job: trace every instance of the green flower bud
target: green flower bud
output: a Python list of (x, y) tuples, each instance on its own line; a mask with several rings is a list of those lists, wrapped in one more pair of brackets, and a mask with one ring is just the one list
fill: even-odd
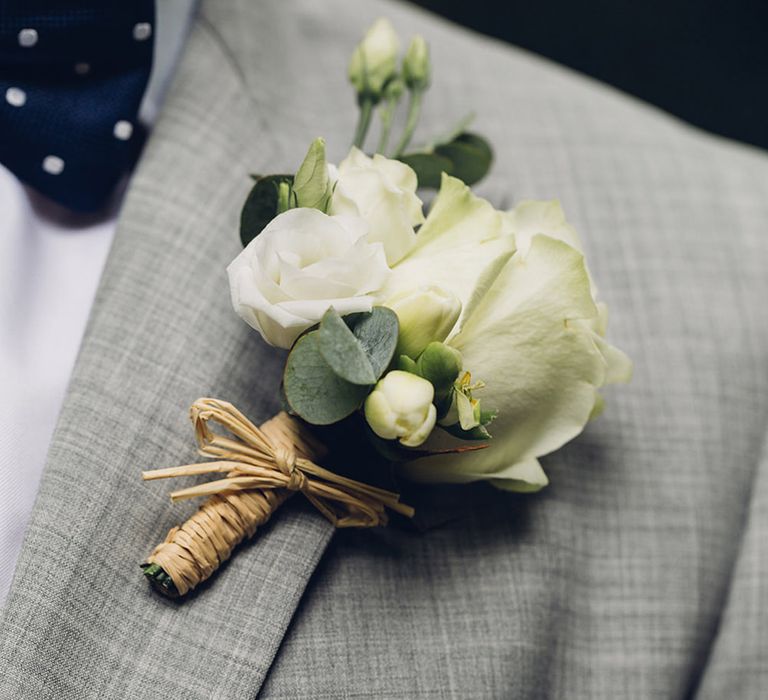
[(405, 92), (406, 86), (402, 79), (398, 76), (396, 76), (389, 81), (388, 81), (384, 89), (384, 99), (390, 102), (397, 102), (403, 94)]
[(419, 374), (416, 362), (411, 358), (406, 355), (399, 355), (396, 360), (394, 366), (395, 369), (404, 371), (409, 372), (413, 374)]
[(290, 183), (284, 180), (277, 182), (277, 202), (276, 206), (278, 215), (295, 207), (295, 200), (292, 194), (292, 189)]
[(461, 312), (461, 301), (453, 294), (444, 288), (434, 285), (428, 285), (399, 294), (384, 303), (398, 315), (400, 331), (396, 353), (416, 358), (421, 354), (431, 341), (444, 341), (453, 328)]
[(431, 342), (418, 358), (416, 365), (419, 374), (432, 383), (435, 389), (435, 393), (438, 398), (444, 398), (454, 385), (462, 368), (462, 357), (459, 351), (441, 342)]
[(387, 82), (397, 74), (397, 56), (399, 49), (399, 40), (391, 23), (387, 19), (381, 18), (375, 22), (355, 49), (351, 58), (348, 71), (349, 79), (361, 99), (369, 99), (376, 103), (381, 99), (383, 89)]
[(364, 405), (364, 411), (367, 422), (375, 434), (384, 439), (391, 440), (397, 439), (402, 444), (409, 447), (415, 447), (422, 444), (428, 437), (436, 423), (436, 409), (432, 402), (434, 397), (434, 389), (430, 382), (414, 374), (398, 370), (394, 370), (385, 375), (368, 396)]
[(405, 56), (403, 63), (403, 75), (406, 85), (413, 90), (424, 90), (429, 86), (431, 69), (428, 44), (422, 36), (416, 35), (412, 39)]
[(297, 206), (318, 209), (325, 212), (331, 192), (329, 180), (325, 149), (325, 140), (317, 137), (312, 143), (305, 158), (295, 176), (293, 184), (293, 191), (296, 197)]

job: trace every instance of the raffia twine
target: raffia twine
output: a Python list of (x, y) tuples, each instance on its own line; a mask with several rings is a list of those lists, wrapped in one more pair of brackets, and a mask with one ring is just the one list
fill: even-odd
[[(325, 447), (312, 436), (302, 422), (281, 411), (258, 428), (230, 403), (203, 397), (192, 404), (190, 413), (200, 454), (216, 461), (141, 472), (143, 479), (149, 480), (216, 473), (226, 473), (225, 478), (171, 492), (171, 500), (176, 501), (202, 496), (209, 497), (183, 525), (171, 529), (166, 538), (147, 558), (146, 563), (159, 565), (172, 579), (180, 595), (184, 595), (210, 576), (231, 554), (234, 548), (244, 539), (252, 536), (293, 493), (300, 492), (336, 527), (373, 527), (387, 524), (387, 508), (409, 517), (414, 515), (413, 509), (399, 502), (398, 494), (361, 483), (333, 473), (316, 464), (326, 453)], [(212, 431), (210, 423), (219, 425), (233, 436), (227, 437)]]

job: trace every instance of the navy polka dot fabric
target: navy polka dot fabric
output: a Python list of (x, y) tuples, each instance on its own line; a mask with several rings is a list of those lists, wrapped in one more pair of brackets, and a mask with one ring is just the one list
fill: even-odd
[(0, 161), (21, 180), (58, 203), (77, 211), (95, 211), (103, 207), (119, 180), (133, 166), (143, 142), (143, 131), (136, 118), (148, 80), (152, 61), (155, 14), (153, 0), (93, 0), (89, 2), (59, 2), (47, 0), (0, 0)]

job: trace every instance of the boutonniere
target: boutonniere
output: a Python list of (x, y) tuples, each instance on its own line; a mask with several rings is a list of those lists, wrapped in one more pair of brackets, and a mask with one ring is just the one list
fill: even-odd
[[(606, 340), (607, 307), (598, 300), (579, 239), (556, 201), (525, 201), (504, 212), (473, 193), (469, 186), (487, 174), (493, 155), (485, 138), (467, 131), (467, 119), (447, 135), (419, 148), (409, 148), (430, 79), (429, 49), (423, 38), (415, 37), (398, 65), (398, 38), (388, 20), (378, 20), (355, 49), (348, 69), (360, 110), (352, 149), (337, 166), (327, 162), (325, 141), (315, 139), (295, 174), (257, 177), (240, 215), (243, 250), (227, 268), (234, 311), (270, 345), (289, 350), (282, 380), (283, 411), (258, 427), (226, 400), (200, 399), (190, 408), (199, 451), (211, 461), (144, 472), (145, 479), (218, 473), (219, 477), (173, 493), (172, 499), (207, 498), (190, 520), (170, 532), (145, 561), (144, 574), (167, 595), (183, 595), (205, 579), (291, 495), (299, 491), (338, 527), (384, 526), (391, 511), (408, 518), (414, 511), (397, 497), (398, 481), (467, 483), (483, 479), (506, 491), (535, 492), (549, 483), (538, 460), (578, 435), (603, 408), (602, 386), (630, 379), (631, 361)], [(371, 156), (364, 151), (375, 116), (379, 122), (377, 147)], [(430, 187), (439, 188), (426, 216), (418, 192)], [(400, 104), (408, 101), (405, 121), (397, 119)], [(402, 133), (394, 140), (394, 124), (402, 123)]]

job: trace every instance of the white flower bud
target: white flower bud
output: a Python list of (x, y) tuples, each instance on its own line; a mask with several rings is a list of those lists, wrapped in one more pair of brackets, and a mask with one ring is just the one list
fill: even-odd
[(416, 34), (411, 41), (403, 61), (403, 77), (406, 84), (410, 89), (417, 89), (422, 90), (428, 87), (430, 79), (430, 65), (428, 44), (422, 36)]
[(441, 342), (446, 339), (453, 328), (461, 312), (462, 305), (458, 298), (451, 292), (437, 285), (426, 285), (398, 294), (383, 304), (395, 311), (399, 319), (400, 330), (396, 355), (405, 355), (416, 359), (431, 341)]
[(348, 71), (349, 79), (360, 96), (378, 102), (381, 98), (383, 89), (388, 80), (397, 74), (397, 57), (399, 49), (399, 40), (391, 23), (386, 19), (380, 18), (370, 28), (361, 42), (355, 49), (351, 58)]
[(366, 399), (364, 409), (366, 420), (375, 434), (384, 439), (391, 440), (398, 439), (401, 444), (410, 447), (419, 446), (427, 439), (436, 423), (436, 408), (433, 404), (434, 388), (430, 382), (416, 375), (398, 370), (394, 370), (385, 375), (377, 384), (373, 391)]

